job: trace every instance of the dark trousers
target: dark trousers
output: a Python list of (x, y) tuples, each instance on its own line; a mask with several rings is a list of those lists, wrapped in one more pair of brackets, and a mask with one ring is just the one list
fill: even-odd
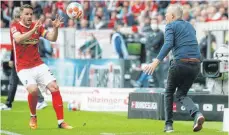
[[(9, 87), (8, 96), (6, 101), (6, 105), (9, 107), (12, 107), (12, 103), (13, 103), (17, 88), (18, 82), (19, 84), (19, 79), (17, 75), (17, 73), (15, 68), (14, 66), (11, 70), (11, 74), (9, 80)], [(43, 102), (44, 100), (44, 98), (39, 89), (38, 92), (38, 102)]]
[(187, 94), (193, 83), (200, 71), (200, 63), (190, 62), (182, 62), (178, 60), (173, 60), (170, 65), (170, 66), (168, 74), (167, 83), (165, 94), (165, 101), (164, 99), (165, 105), (165, 123), (168, 124), (172, 124), (173, 122), (173, 99), (175, 91), (176, 91), (176, 98), (188, 111), (190, 113), (191, 117), (194, 117), (194, 114), (199, 111), (199, 110), (192, 100), (191, 98), (187, 97)]

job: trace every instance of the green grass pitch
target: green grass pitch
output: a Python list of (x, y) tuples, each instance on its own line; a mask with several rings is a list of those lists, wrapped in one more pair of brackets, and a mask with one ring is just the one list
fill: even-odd
[[(31, 130), (28, 125), (29, 119), (29, 110), (27, 102), (22, 102), (16, 101), (13, 105), (13, 109), (10, 111), (1, 111), (1, 131), (6, 131), (16, 133), (22, 135), (164, 135), (163, 130), (164, 126), (164, 122), (162, 121), (147, 119), (127, 119), (127, 113), (113, 112), (98, 112), (72, 111), (68, 111), (65, 103), (65, 121), (74, 127), (74, 129), (70, 130), (57, 129), (57, 123), (55, 113), (50, 102), (49, 106), (43, 110), (39, 110), (37, 113), (38, 121), (38, 128), (35, 130)], [(174, 135), (227, 135), (228, 133), (221, 132), (222, 126), (222, 122), (205, 122), (204, 129), (200, 132), (196, 133), (192, 132), (193, 121), (175, 121), (174, 126), (175, 132), (169, 134)], [(5, 96), (0, 100), (5, 103)]]

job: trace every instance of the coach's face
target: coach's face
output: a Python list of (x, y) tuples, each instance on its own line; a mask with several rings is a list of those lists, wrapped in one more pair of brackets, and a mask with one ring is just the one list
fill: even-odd
[(31, 25), (32, 21), (33, 10), (29, 8), (24, 8), (21, 14), (21, 19), (24, 24), (24, 25), (28, 26)]
[(174, 15), (173, 15), (171, 10), (173, 10), (169, 7), (167, 10), (166, 15), (165, 13), (166, 23), (167, 24), (171, 23), (174, 19)]

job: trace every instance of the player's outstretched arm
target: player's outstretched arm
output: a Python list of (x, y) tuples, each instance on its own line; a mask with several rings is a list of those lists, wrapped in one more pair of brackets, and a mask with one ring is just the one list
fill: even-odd
[(61, 25), (62, 24), (64, 23), (62, 21), (63, 17), (61, 17), (57, 14), (55, 19), (56, 20), (52, 21), (53, 28), (52, 31), (48, 32), (46, 38), (47, 39), (54, 42), (57, 40), (58, 34), (58, 29)]
[(13, 37), (16, 43), (20, 43), (18, 44), (22, 43), (22, 42), (30, 37), (31, 37), (32, 34), (42, 25), (40, 20), (38, 20), (35, 25), (33, 29), (23, 34), (22, 34), (19, 32), (15, 32), (13, 35)]

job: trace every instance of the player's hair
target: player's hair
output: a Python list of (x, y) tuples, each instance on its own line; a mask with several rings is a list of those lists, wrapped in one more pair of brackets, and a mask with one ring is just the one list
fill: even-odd
[(25, 4), (20, 7), (20, 12), (22, 12), (25, 8), (29, 8), (33, 10), (33, 7), (32, 6), (28, 4)]

